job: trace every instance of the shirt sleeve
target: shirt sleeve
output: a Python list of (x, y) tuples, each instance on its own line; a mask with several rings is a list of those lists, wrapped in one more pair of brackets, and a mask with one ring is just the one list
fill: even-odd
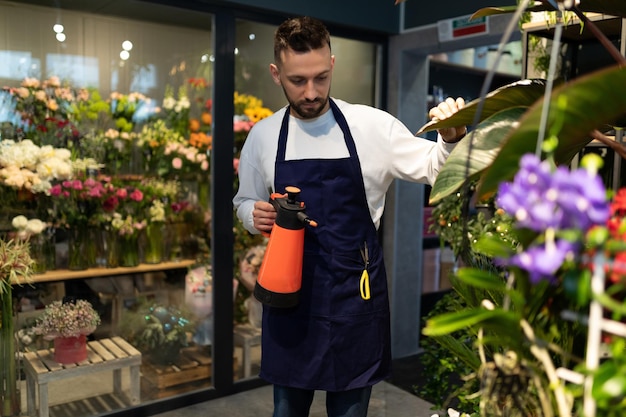
[(260, 151), (257, 145), (258, 140), (255, 140), (255, 129), (253, 128), (250, 133), (244, 144), (241, 154), (238, 168), (239, 188), (233, 200), (233, 205), (237, 212), (237, 216), (242, 222), (246, 230), (254, 234), (261, 233), (253, 226), (253, 217), (254, 203), (257, 201), (269, 201), (270, 191), (264, 181), (265, 175), (262, 174), (263, 167), (255, 165), (254, 161), (258, 161), (261, 159), (253, 157), (255, 153)]
[(399, 121), (395, 121), (392, 125), (390, 135), (392, 155), (391, 156), (393, 175), (395, 177), (410, 181), (425, 183), (432, 185), (450, 153), (456, 144), (444, 142), (439, 134), (436, 141), (416, 136), (403, 124)]

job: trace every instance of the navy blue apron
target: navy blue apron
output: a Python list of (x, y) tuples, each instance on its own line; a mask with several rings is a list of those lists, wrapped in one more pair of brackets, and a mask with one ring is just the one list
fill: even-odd
[[(372, 385), (388, 377), (391, 363), (389, 311), (387, 283), (382, 251), (368, 207), (360, 165), (353, 138), (343, 115), (331, 98), (330, 104), (333, 114), (343, 133), (349, 153), (349, 158), (285, 160), (289, 120), (288, 107), (281, 126), (275, 168), (275, 191), (284, 194), (286, 186), (296, 186), (302, 190), (300, 197), (306, 206), (306, 213), (320, 225), (316, 228), (306, 227), (305, 234), (302, 287), (299, 304), (294, 308), (284, 309), (264, 306), (263, 319), (261, 377), (274, 384), (300, 388), (330, 391), (343, 391)], [(363, 297), (360, 286), (365, 263), (362, 254), (367, 245), (370, 298)]]

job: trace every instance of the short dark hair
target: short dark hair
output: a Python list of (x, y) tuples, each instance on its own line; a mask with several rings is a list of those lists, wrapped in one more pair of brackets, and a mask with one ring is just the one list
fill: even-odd
[(276, 64), (280, 63), (280, 55), (282, 51), (289, 49), (299, 52), (307, 52), (313, 50), (323, 48), (326, 44), (330, 49), (330, 35), (325, 25), (319, 20), (307, 16), (301, 17), (291, 18), (283, 22), (275, 31), (274, 44), (274, 57)]

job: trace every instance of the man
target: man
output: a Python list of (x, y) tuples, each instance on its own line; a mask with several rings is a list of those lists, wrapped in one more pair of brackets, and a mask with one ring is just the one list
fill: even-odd
[[(274, 384), (274, 417), (307, 417), (315, 390), (327, 391), (326, 405), (329, 417), (366, 417), (372, 385), (389, 376), (391, 358), (388, 296), (382, 250), (377, 239), (377, 230), (384, 207), (385, 193), (394, 178), (431, 184), (457, 140), (466, 134), (466, 126), (441, 130), (437, 143), (414, 136), (400, 121), (383, 111), (368, 106), (351, 104), (329, 97), (335, 58), (331, 53), (330, 36), (322, 22), (306, 17), (286, 20), (275, 32), (274, 63), (270, 65), (270, 72), (275, 83), (283, 89), (289, 105), (256, 124), (249, 134), (241, 154), (239, 169), (240, 187), (233, 201), (239, 217), (251, 233), (270, 232), (276, 217), (275, 209), (268, 201), (271, 192), (284, 193), (287, 186), (295, 186), (301, 189), (300, 199), (305, 203), (307, 215), (318, 223), (317, 228), (305, 228), (302, 286), (298, 306), (291, 308), (264, 307), (263, 318), (261, 377)], [(462, 99), (449, 99), (430, 111), (430, 117), (441, 119), (449, 116), (465, 104)], [(361, 281), (365, 270), (370, 281)]]

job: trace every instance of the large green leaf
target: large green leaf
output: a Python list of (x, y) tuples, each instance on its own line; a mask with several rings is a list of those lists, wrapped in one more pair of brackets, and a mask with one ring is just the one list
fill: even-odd
[(436, 204), (442, 199), (458, 190), (468, 180), (485, 170), (495, 159), (500, 149), (503, 140), (513, 128), (516, 122), (527, 109), (526, 107), (513, 107), (493, 115), (477, 126), (475, 130), (470, 134), (455, 147), (437, 176), (430, 195), (430, 204)]
[(460, 268), (457, 272), (457, 277), (463, 282), (478, 288), (489, 290), (505, 292), (507, 290), (505, 281), (503, 280), (501, 276), (492, 273), (488, 271), (475, 268)]
[[(582, 12), (595, 12), (613, 16), (626, 17), (626, 2), (623, 0), (582, 0), (578, 7)], [(518, 6), (503, 6), (501, 7), (488, 7), (477, 10), (471, 17), (470, 19), (493, 15), (514, 13)], [(555, 11), (555, 8), (551, 6), (546, 0), (536, 3), (527, 8), (527, 11), (532, 11), (536, 12), (541, 11)]]
[[(477, 18), (488, 16), (504, 14), (511, 14), (516, 11), (518, 6), (514, 5), (515, 6), (489, 7), (482, 8), (471, 14), (470, 21)], [(548, 4), (547, 5), (537, 2), (536, 5), (530, 5), (525, 11), (531, 12), (554, 11), (554, 8)]]
[[(499, 88), (487, 94), (481, 112), (479, 122), (487, 118), (496, 113), (512, 107), (529, 107), (539, 99), (545, 93), (545, 81), (540, 79), (528, 79), (514, 82)], [(467, 104), (452, 116), (441, 121), (430, 122), (421, 127), (417, 135), (430, 131), (448, 127), (453, 127), (466, 125), (470, 126), (474, 124), (475, 114), (479, 107), (480, 99), (475, 99)]]
[[(626, 112), (626, 67), (613, 66), (578, 78), (571, 82), (555, 89), (549, 104), (550, 111), (547, 119), (546, 132), (558, 136), (559, 143), (554, 155), (557, 163), (568, 163), (590, 140), (589, 133), (612, 123)], [(534, 104), (519, 121), (519, 127), (512, 131), (503, 144), (500, 151), (493, 162), (484, 172), (479, 182), (478, 189), (479, 196), (487, 196), (496, 191), (499, 183), (513, 178), (518, 169), (521, 156), (527, 153), (534, 153), (536, 148), (543, 105), (543, 99)]]
[[(427, 320), (423, 333), (428, 336), (440, 336), (452, 333), (461, 330), (476, 326), (484, 326), (492, 329), (496, 328), (506, 333), (511, 336), (519, 330), (519, 323), (520, 317), (513, 312), (499, 309), (489, 310), (480, 307), (478, 308), (445, 313)], [(515, 329), (513, 333), (508, 332), (512, 329)]]

